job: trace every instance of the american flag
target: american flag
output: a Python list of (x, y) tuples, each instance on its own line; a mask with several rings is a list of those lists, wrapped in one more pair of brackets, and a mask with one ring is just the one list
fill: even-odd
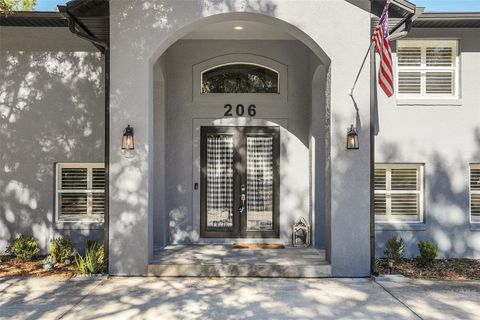
[(375, 46), (375, 50), (380, 56), (380, 68), (378, 74), (378, 80), (380, 86), (388, 97), (392, 96), (394, 92), (394, 82), (392, 62), (391, 46), (389, 38), (389, 18), (388, 14), (389, 0), (384, 9), (378, 24), (376, 27), (372, 40)]

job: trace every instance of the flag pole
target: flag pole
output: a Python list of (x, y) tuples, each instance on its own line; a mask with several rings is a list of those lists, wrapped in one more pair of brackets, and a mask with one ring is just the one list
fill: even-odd
[(360, 68), (357, 74), (354, 82), (352, 87), (349, 91), (349, 96), (353, 97), (354, 90), (358, 81), (362, 71), (364, 67), (371, 50), (373, 43), (374, 42), (371, 42), (366, 52), (364, 57)]
[[(356, 78), (352, 87), (349, 92), (349, 94), (352, 98), (353, 100), (353, 96), (354, 90), (358, 81), (367, 59), (371, 51), (371, 49), (375, 42), (371, 41), (369, 46), (366, 52), (360, 68), (357, 74)], [(385, 9), (388, 10), (391, 0), (387, 0), (386, 3), (384, 10), (385, 12)], [(383, 17), (384, 17), (384, 13), (382, 13), (381, 18), (380, 16), (379, 22), (382, 21)]]

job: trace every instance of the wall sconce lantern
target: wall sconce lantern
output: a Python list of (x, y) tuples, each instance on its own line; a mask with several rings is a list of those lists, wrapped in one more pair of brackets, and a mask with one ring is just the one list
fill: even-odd
[(358, 135), (354, 126), (352, 124), (351, 127), (347, 130), (347, 134), (346, 145), (347, 150), (354, 150), (359, 149), (359, 146)]
[(298, 222), (293, 225), (292, 240), (292, 245), (295, 247), (306, 247), (310, 246), (311, 233), (310, 226), (307, 222), (305, 218), (301, 217)]
[(122, 143), (122, 150), (134, 150), (134, 137), (133, 128), (129, 125), (127, 125), (123, 132)]

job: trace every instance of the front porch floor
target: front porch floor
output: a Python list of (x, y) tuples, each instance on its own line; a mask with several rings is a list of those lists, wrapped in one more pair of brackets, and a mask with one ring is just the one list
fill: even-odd
[(154, 257), (148, 266), (147, 274), (153, 276), (180, 277), (267, 277), (290, 278), (308, 278), (331, 277), (331, 266), (325, 258), (325, 251), (313, 248), (296, 248), (288, 247), (284, 249), (235, 249), (230, 245), (170, 245), (160, 250), (156, 250)]

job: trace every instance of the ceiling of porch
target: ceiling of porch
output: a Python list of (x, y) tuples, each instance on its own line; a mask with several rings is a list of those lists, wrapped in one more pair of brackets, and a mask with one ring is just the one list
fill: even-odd
[(184, 37), (184, 39), (204, 39), (227, 40), (297, 40), (287, 33), (277, 28), (274, 28), (265, 24), (252, 21), (226, 21), (208, 25), (193, 32)]

